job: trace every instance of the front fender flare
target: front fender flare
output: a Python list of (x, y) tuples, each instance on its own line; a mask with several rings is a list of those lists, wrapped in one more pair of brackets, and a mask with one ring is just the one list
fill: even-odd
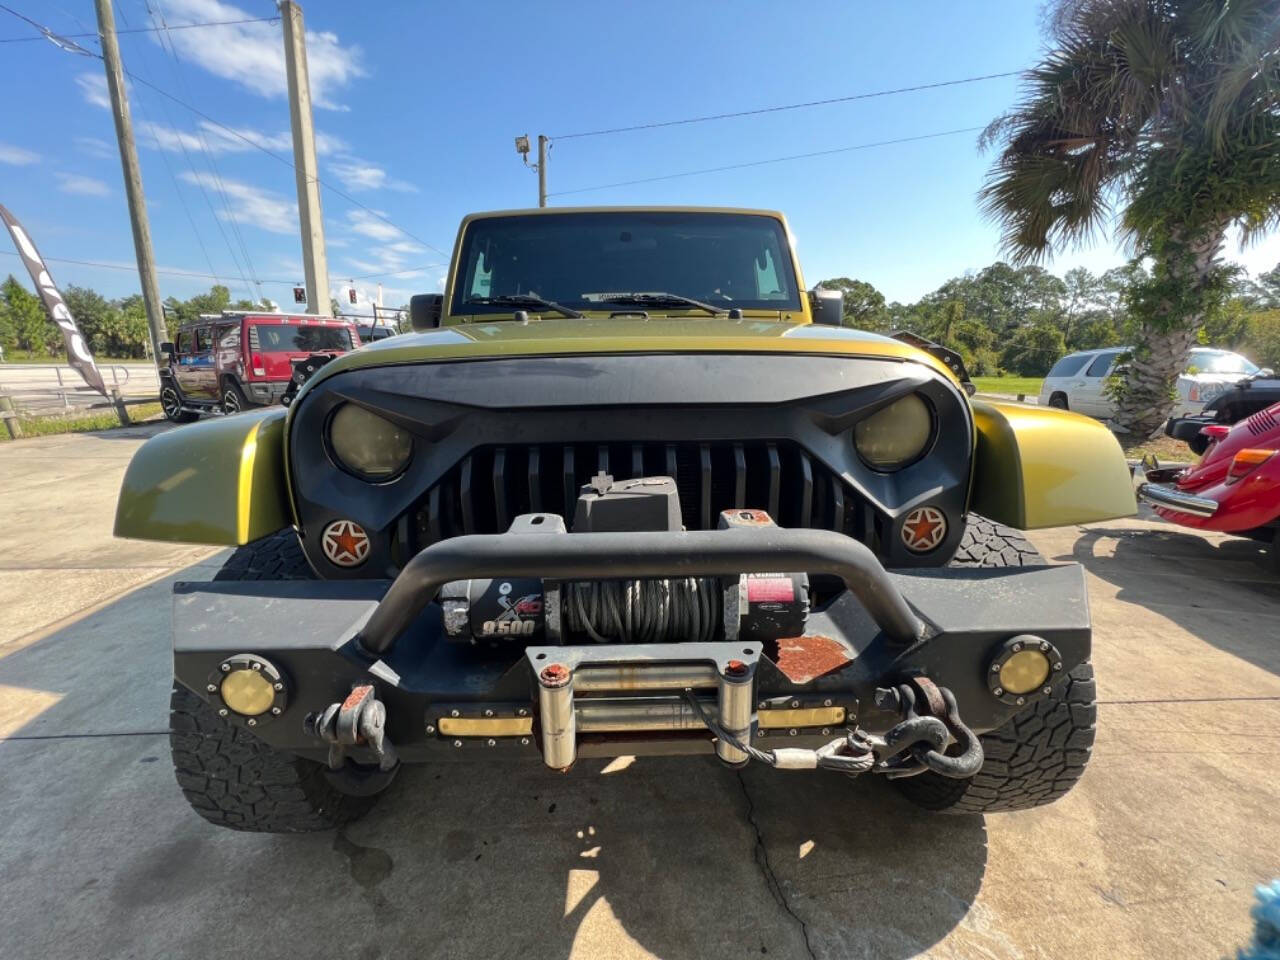
[(135, 454), (127, 468), (117, 506), (114, 532), (117, 537), (223, 545), (242, 545), (293, 524), (284, 468), (284, 429), (286, 410), (276, 407), (206, 420), (162, 433), (149, 439)]
[(971, 400), (978, 435), (970, 505), (973, 510), (993, 520), (1022, 530), (1077, 524), (1132, 516), (1137, 508), (1128, 466), (1120, 445), (1109, 429), (1098, 420), (1061, 410), (1016, 404)]

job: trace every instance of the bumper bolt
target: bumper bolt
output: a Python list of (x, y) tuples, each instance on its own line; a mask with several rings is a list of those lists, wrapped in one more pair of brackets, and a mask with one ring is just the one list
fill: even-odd
[(743, 661), (734, 659), (727, 662), (725, 672), (725, 677), (742, 677), (748, 675), (749, 669)]
[(993, 663), (991, 667), (991, 672), (995, 673), (999, 673), (1001, 666), (999, 663)]
[(1021, 696), (1016, 698), (1015, 702), (1017, 705), (1021, 705), (1025, 704), (1025, 697)]
[(520, 741), (521, 746), (528, 746), (530, 742), (529, 738), (523, 737)]
[(223, 663), (220, 667), (222, 672), (230, 672), (231, 667), (229, 663)]
[(1060, 671), (1063, 665), (1061, 662), (1053, 663), (1053, 671)]
[(224, 717), (228, 716), (228, 711), (225, 707), (218, 710), (218, 714), (220, 717)]
[(461, 715), (457, 709), (450, 710), (451, 717), (457, 718)]
[(1016, 642), (1012, 645), (1011, 649), (1015, 652), (1021, 651), (1023, 648), (1023, 644), (1020, 642)]
[(427, 724), (425, 727), (425, 732), (430, 735), (436, 732), (435, 726), (431, 724)]
[(999, 687), (995, 687), (993, 691), (994, 695), (998, 697), (1003, 696), (1004, 692), (1003, 688)]
[(758, 709), (763, 710), (768, 709), (768, 702), (763, 700), (758, 703)]
[(821, 732), (825, 736), (830, 735), (830, 728), (826, 728), (824, 727)]
[(261, 671), (262, 667), (260, 663), (255, 661), (250, 664), (252, 670)]
[(799, 708), (800, 704), (799, 700), (792, 700), (790, 704), (791, 708), (796, 709), (794, 708)]
[(257, 725), (257, 720), (253, 718), (250, 718), (246, 721), (248, 726), (253, 727)]
[(282, 711), (280, 707), (271, 707), (271, 714), (276, 716), (280, 715)]
[(487, 746), (492, 747), (496, 747), (496, 740), (492, 738), (487, 740)]
[(484, 717), (493, 717), (493, 710), (487, 708), (484, 712)]
[(453, 744), (455, 748), (461, 748), (463, 744), (461, 740), (455, 740)]
[(551, 663), (540, 672), (540, 682), (547, 687), (562, 687), (569, 682), (571, 674), (567, 667), (559, 663)]
[(1046, 641), (1042, 641), (1040, 645), (1041, 652), (1048, 652), (1050, 649), (1050, 644)]
[(788, 732), (790, 736), (794, 737), (798, 735), (798, 730), (795, 728), (790, 728)]
[(208, 684), (206, 687), (207, 692), (212, 693), (217, 692), (217, 686), (213, 684)]
[(278, 692), (284, 689), (282, 682), (277, 682), (273, 684), (273, 689)]
[(1041, 693), (1048, 696), (1051, 692), (1051, 687), (1047, 686), (1042, 689)]
[(521, 717), (527, 716), (528, 712), (526, 708), (519, 708), (517, 711), (517, 715)]
[(828, 699), (824, 699), (823, 704), (824, 707), (831, 707), (833, 702), (830, 698), (826, 698)]

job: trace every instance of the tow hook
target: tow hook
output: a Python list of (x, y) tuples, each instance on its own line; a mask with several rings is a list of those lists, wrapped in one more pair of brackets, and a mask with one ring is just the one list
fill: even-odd
[[(717, 738), (757, 761), (778, 769), (827, 769), (852, 775), (879, 773), (891, 778), (914, 776), (929, 770), (947, 778), (965, 779), (978, 773), (985, 759), (979, 738), (961, 721), (953, 693), (923, 677), (915, 677), (902, 684), (875, 692), (878, 707), (899, 711), (904, 718), (881, 737), (856, 728), (816, 750), (789, 748), (762, 750), (743, 742), (708, 715), (690, 688), (684, 692), (688, 703)], [(946, 752), (953, 741), (959, 748), (955, 757)]]
[[(877, 706), (899, 710), (904, 719), (881, 737), (862, 735), (860, 739), (877, 757), (873, 771), (894, 778), (910, 777), (928, 771), (950, 778), (965, 779), (976, 774), (983, 765), (984, 755), (980, 740), (961, 720), (955, 697), (949, 689), (937, 685), (921, 675), (893, 688), (877, 690), (876, 695)], [(945, 752), (953, 740), (959, 750), (955, 756)], [(850, 737), (858, 737), (860, 732), (856, 731)]]
[(329, 743), (328, 767), (332, 770), (340, 770), (344, 765), (347, 748), (355, 746), (369, 747), (377, 757), (379, 769), (385, 772), (393, 769), (398, 762), (397, 752), (385, 733), (386, 707), (377, 697), (372, 684), (355, 685), (345, 701), (331, 704), (321, 712), (308, 714), (303, 721), (306, 733)]

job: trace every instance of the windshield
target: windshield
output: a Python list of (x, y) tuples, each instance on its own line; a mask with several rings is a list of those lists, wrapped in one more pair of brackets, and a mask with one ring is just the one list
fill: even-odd
[(252, 327), (257, 339), (257, 349), (263, 352), (292, 352), (347, 351), (352, 349), (350, 330), (344, 327), (310, 325), (302, 326), (261, 324)]
[(758, 215), (681, 212), (615, 211), (480, 218), (470, 223), (462, 244), (452, 314), (511, 314), (511, 304), (476, 302), (484, 299), (533, 295), (578, 310), (682, 312), (698, 308), (671, 300), (613, 303), (639, 293), (663, 293), (696, 300), (725, 309), (801, 310), (799, 294), (782, 223), (771, 217)]
[(1258, 372), (1259, 368), (1241, 355), (1229, 352), (1206, 350), (1192, 350), (1188, 363), (1188, 372), (1223, 374), (1252, 374)]

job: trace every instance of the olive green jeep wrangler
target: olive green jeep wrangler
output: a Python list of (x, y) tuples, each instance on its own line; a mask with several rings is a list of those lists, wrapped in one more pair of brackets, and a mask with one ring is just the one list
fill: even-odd
[(1086, 582), (1078, 565), (1047, 566), (1017, 530), (1106, 519), (1134, 512), (1131, 482), (1118, 444), (1101, 424), (1066, 412), (972, 400), (959, 357), (918, 338), (891, 338), (844, 328), (839, 293), (805, 289), (784, 218), (747, 209), (542, 209), (477, 215), (462, 222), (444, 293), (412, 299), (414, 330), (337, 358), (315, 372), (288, 409), (266, 409), (170, 430), (145, 443), (127, 470), (115, 523), (118, 536), (238, 546), (214, 581), (176, 584), (173, 599), (172, 755), (179, 783), (195, 810), (214, 823), (245, 830), (297, 831), (332, 827), (362, 813), (405, 763), (532, 760), (562, 771), (584, 757), (712, 753), (720, 762), (886, 776), (930, 810), (973, 812), (1017, 809), (1057, 799), (1081, 776), (1093, 742), (1095, 713)]

